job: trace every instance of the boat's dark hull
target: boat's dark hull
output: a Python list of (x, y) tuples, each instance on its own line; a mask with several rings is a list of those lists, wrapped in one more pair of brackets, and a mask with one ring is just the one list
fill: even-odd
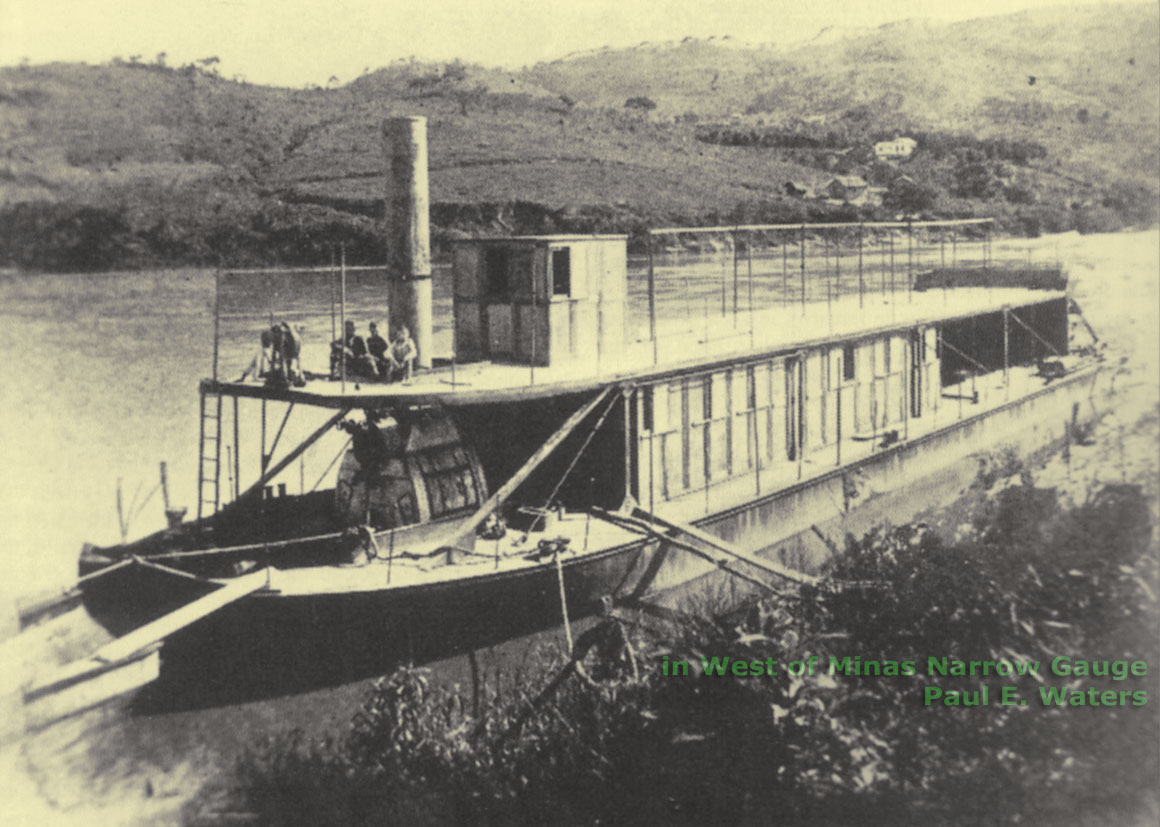
[[(534, 568), (488, 573), (485, 563), (479, 575), (406, 588), (386, 587), (384, 566), (366, 567), (367, 576), (384, 578), (384, 589), (296, 596), (260, 591), (173, 635), (165, 644), (162, 680), (148, 691), (153, 702), (182, 705), (216, 703), (251, 696), (289, 692), (381, 674), (400, 664), (424, 662), (489, 645), (560, 624), (562, 611), (557, 569), (550, 559)], [(1092, 398), (1097, 371), (1068, 378), (1036, 394), (880, 452), (871, 457), (732, 508), (688, 520), (742, 548), (778, 558), (792, 567), (810, 567), (828, 552), (815, 537), (820, 533), (865, 530), (880, 519), (908, 520), (969, 486), (978, 468), (976, 453), (1010, 443), (1029, 453), (1060, 438), (1075, 400)], [(713, 571), (712, 565), (687, 552), (646, 540), (563, 560), (568, 615), (573, 619), (590, 612), (603, 597), (671, 590)], [(849, 473), (880, 493), (856, 507), (842, 506)], [(178, 597), (154, 586), (150, 594), (154, 611)], [(105, 596), (103, 608), (115, 609), (118, 601)], [(184, 593), (191, 587), (174, 579), (173, 588)]]
[[(352, 592), (293, 596), (261, 591), (221, 610), (174, 634), (164, 645), (162, 680), (147, 693), (151, 704), (193, 706), (334, 685), (384, 673), (403, 663), (421, 663), (483, 647), (561, 624), (562, 608), (557, 569), (550, 559), (534, 568), (487, 574), (419, 586)], [(641, 566), (646, 544), (641, 542), (570, 559), (562, 566), (569, 617), (576, 618), (593, 612), (603, 596), (623, 593)], [(367, 577), (385, 577), (384, 566), (367, 567)]]

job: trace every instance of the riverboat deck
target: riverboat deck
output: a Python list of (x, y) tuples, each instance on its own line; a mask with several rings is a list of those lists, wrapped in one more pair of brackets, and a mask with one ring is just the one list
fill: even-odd
[[(444, 365), (418, 372), (411, 382), (388, 384), (349, 376), (345, 381), (313, 378), (300, 387), (275, 387), (259, 381), (202, 380), (203, 392), (239, 397), (277, 400), (337, 409), (439, 404), (452, 406), (539, 398), (591, 390), (605, 385), (674, 374), (723, 363), (735, 363), (822, 344), (856, 340), (881, 333), (948, 321), (1063, 298), (1063, 291), (1005, 287), (962, 287), (912, 292), (904, 296), (846, 295), (825, 303), (789, 304), (731, 315), (659, 320), (656, 340), (638, 339), (617, 353), (595, 353), (593, 359), (548, 366), (532, 366), (485, 361)], [(325, 354), (304, 354), (308, 374)]]

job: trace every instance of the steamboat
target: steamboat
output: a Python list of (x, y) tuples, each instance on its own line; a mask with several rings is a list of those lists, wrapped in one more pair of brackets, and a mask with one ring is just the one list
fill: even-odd
[[(414, 331), (418, 354), (412, 379), (393, 383), (309, 375), (300, 384), (230, 379), (220, 370), (216, 319), (213, 373), (200, 383), (198, 516), (133, 542), (82, 550), (79, 582), (70, 595), (113, 636), (104, 646), (25, 687), (26, 702), (43, 701), (59, 716), (153, 681), (169, 670), (208, 692), (249, 668), (271, 686), (289, 685), (304, 673), (349, 679), (445, 651), (450, 639), (470, 648), (581, 617), (607, 601), (641, 601), (723, 570), (752, 589), (810, 581), (834, 547), (829, 534), (868, 528), (882, 518), (905, 519), (968, 485), (982, 453), (1007, 444), (1027, 452), (1061, 439), (1095, 411), (1098, 387), (1111, 373), (1095, 347), (1076, 347), (1073, 334), (1086, 329), (1058, 268), (1007, 267), (992, 261), (986, 221), (666, 228), (649, 230), (644, 325), (632, 326), (626, 236), (552, 235), (467, 240), (453, 245), (450, 354), (440, 359), (434, 346), (425, 119), (397, 117), (383, 124), (388, 170), (388, 266), (376, 284), (391, 323)], [(656, 312), (668, 251), (696, 246), (725, 249), (720, 314)], [(982, 240), (977, 260), (894, 274), (894, 254), (909, 256), (914, 233), (934, 230)], [(350, 436), (331, 490), (289, 492), (285, 479), (313, 443), (340, 430)], [(857, 270), (827, 281), (806, 259), (826, 231), (857, 244)], [(249, 409), (261, 419), (258, 473), (243, 486), (238, 424)], [(755, 303), (753, 263), (763, 244), (778, 260), (773, 301)], [(286, 422), (300, 411), (322, 414), (322, 423), (297, 444), (277, 451)], [(889, 244), (891, 285), (866, 283), (863, 247), (884, 259)], [(26, 623), (43, 621), (54, 609), (42, 607)]]

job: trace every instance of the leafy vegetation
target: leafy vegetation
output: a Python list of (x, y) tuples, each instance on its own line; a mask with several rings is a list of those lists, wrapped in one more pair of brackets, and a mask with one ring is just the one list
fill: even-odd
[[(231, 781), (190, 808), (190, 821), (212, 821), (212, 812), (249, 813), (269, 824), (468, 823), (632, 824), (651, 823), (977, 824), (1122, 823), (1157, 811), (1152, 785), (1157, 769), (1157, 570), (1149, 505), (1137, 486), (1108, 485), (1075, 509), (1061, 511), (1054, 490), (1010, 485), (979, 515), (970, 537), (950, 545), (922, 524), (882, 529), (847, 543), (821, 586), (769, 598), (732, 621), (667, 621), (614, 611), (578, 639), (573, 659), (546, 661), (542, 672), (518, 676), (505, 687), (483, 686), (474, 698), (431, 684), (423, 669), (403, 669), (380, 682), (342, 739), (315, 744), (294, 733), (268, 740), (242, 759)], [(1042, 661), (1047, 682), (1065, 683), (1046, 668), (1054, 657), (1147, 661), (1150, 674), (1129, 681), (1075, 680), (1104, 688), (1148, 691), (1149, 705), (1093, 709), (1041, 706), (1031, 678), (1018, 679), (1019, 690), (1031, 705), (925, 706), (925, 686), (967, 692), (1015, 678), (927, 676), (926, 659), (933, 656), (972, 660)], [(811, 656), (919, 663), (917, 676), (788, 673), (784, 665)], [(774, 675), (735, 677), (704, 674), (703, 656), (784, 664)], [(665, 675), (662, 663), (692, 664), (688, 675)]]

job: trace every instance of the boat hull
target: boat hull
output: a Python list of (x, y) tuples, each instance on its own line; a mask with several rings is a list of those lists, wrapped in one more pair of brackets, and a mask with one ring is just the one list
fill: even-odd
[[(205, 705), (343, 683), (386, 672), (403, 663), (421, 663), (489, 646), (562, 623), (561, 573), (568, 614), (573, 619), (592, 612), (603, 598), (648, 597), (666, 601), (715, 599), (715, 608), (746, 598), (754, 588), (718, 570), (712, 563), (672, 544), (644, 538), (624, 545), (562, 558), (560, 574), (551, 559), (536, 567), (486, 573), (451, 580), (414, 586), (315, 594), (281, 594), (276, 589), (258, 592), (177, 633), (164, 644), (162, 679), (145, 693), (151, 705)], [(972, 416), (732, 508), (688, 521), (738, 547), (800, 570), (815, 570), (832, 551), (822, 536), (840, 540), (847, 533), (860, 534), (884, 520), (909, 521), (927, 509), (953, 502), (978, 476), (982, 456), (1009, 448), (1026, 457), (1063, 439), (1080, 403), (1079, 419), (1091, 418), (1112, 372), (1092, 367), (995, 409)]]

